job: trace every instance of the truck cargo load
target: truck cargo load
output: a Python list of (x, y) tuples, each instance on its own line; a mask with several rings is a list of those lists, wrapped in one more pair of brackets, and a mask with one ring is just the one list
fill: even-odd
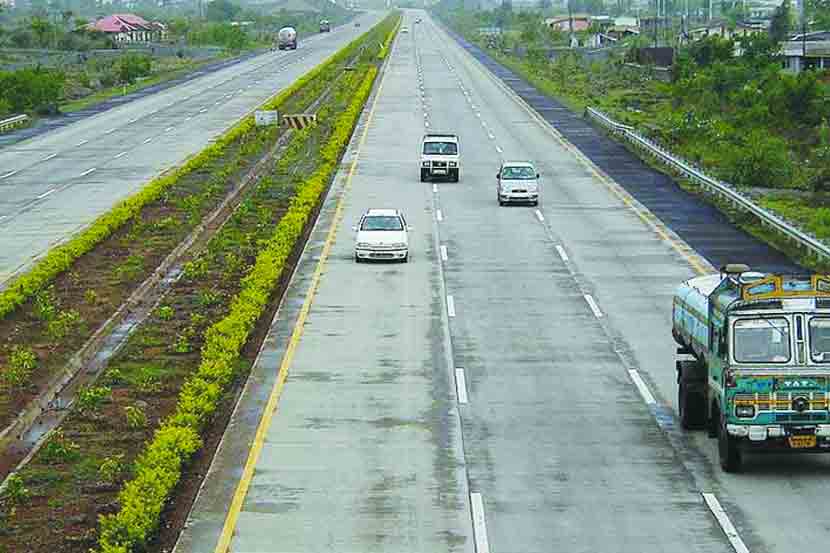
[(278, 31), (277, 39), (278, 49), (281, 50), (290, 49), (295, 50), (297, 47), (297, 31), (292, 27), (283, 27)]

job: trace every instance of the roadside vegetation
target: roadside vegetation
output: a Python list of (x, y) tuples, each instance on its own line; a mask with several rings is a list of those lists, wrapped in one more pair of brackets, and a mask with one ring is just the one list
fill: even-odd
[(204, 16), (178, 9), (147, 6), (136, 11), (148, 21), (162, 21), (167, 27), (165, 39), (158, 43), (136, 45), (128, 48), (120, 47), (104, 34), (86, 29), (87, 25), (100, 11), (64, 10), (58, 14), (38, 8), (0, 13), (0, 118), (25, 113), (32, 116), (71, 112), (86, 108), (118, 95), (128, 94), (190, 73), (208, 64), (252, 50), (268, 48), (278, 28), (287, 25), (295, 25), (301, 37), (319, 32), (319, 19), (326, 18), (336, 25), (345, 22), (353, 14), (329, 2), (320, 2), (319, 12), (290, 12), (283, 10), (273, 13), (244, 9), (229, 0), (217, 0), (207, 4)]
[[(264, 331), (280, 287), (287, 284), (289, 260), (300, 252), (303, 238), (332, 177), (370, 91), (398, 18), (392, 16), (270, 101), (270, 106), (281, 111), (317, 111), (318, 124), (287, 136), (284, 127), (256, 127), (249, 117), (184, 167), (157, 180), (99, 220), (69, 247), (45, 258), (34, 270), (0, 295), (0, 420), (3, 426), (36, 395), (51, 378), (162, 261), (218, 205), (263, 156), (277, 148), (276, 161), (267, 161), (245, 190), (226, 222), (189, 248), (182, 258), (182, 273), (96, 379), (84, 384), (68, 413), (24, 468), (8, 477), (0, 502), (0, 550), (39, 553), (161, 551), (158, 535), (161, 514), (176, 506), (178, 485), (208, 433), (216, 431), (217, 411), (229, 408), (234, 391), (244, 380)], [(0, 466), (10, 469), (15, 456), (8, 450), (0, 452)]]
[[(775, 39), (762, 33), (737, 42), (714, 37), (695, 42), (679, 50), (669, 79), (660, 79), (651, 67), (631, 67), (636, 42), (615, 51), (607, 61), (588, 63), (576, 53), (564, 53), (551, 60), (546, 56), (547, 38), (538, 38), (539, 29), (531, 33), (519, 18), (507, 18), (507, 32), (495, 37), (479, 35), (479, 28), (492, 24), (493, 13), (443, 11), (440, 15), (467, 38), (486, 50), (489, 54), (580, 114), (588, 106), (600, 109), (615, 120), (635, 127), (638, 131), (703, 168), (708, 173), (756, 197), (758, 202), (790, 219), (821, 238), (830, 238), (830, 79), (825, 72), (809, 71), (796, 75), (782, 72)], [(516, 50), (519, 43), (529, 47), (523, 53)]]

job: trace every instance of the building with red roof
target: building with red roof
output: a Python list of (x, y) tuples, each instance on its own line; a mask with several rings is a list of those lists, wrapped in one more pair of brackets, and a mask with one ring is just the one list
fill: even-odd
[(109, 36), (117, 43), (127, 43), (158, 42), (166, 36), (166, 28), (161, 22), (149, 22), (137, 15), (131, 14), (114, 14), (97, 20), (88, 25), (89, 30), (104, 33)]

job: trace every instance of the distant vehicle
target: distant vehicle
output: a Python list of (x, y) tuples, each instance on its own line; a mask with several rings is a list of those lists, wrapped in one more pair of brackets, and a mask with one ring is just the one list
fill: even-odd
[(284, 27), (279, 30), (277, 37), (277, 41), (278, 49), (281, 50), (289, 49), (296, 50), (297, 46), (297, 31), (292, 27)]
[(327, 20), (321, 20), (320, 23), (320, 31), (321, 33), (326, 32), (330, 32), (331, 30), (331, 26), (329, 21)]
[(459, 141), (457, 135), (450, 133), (433, 133), (424, 135), (422, 142), (421, 155), (420, 180), (424, 182), (436, 177), (449, 179), (454, 182), (458, 182), (460, 177), (460, 160)]
[(415, 21), (416, 24), (420, 24), (422, 21), (422, 19), (421, 18), (417, 18)]
[(365, 260), (395, 260), (407, 263), (409, 258), (408, 234), (409, 228), (401, 211), (394, 209), (369, 209), (362, 216), (358, 225), (354, 228), (357, 232), (354, 254), (355, 262), (359, 263)]
[(360, 22), (355, 22), (355, 25), (353, 25), (357, 28), (361, 27)]
[(540, 176), (531, 162), (519, 161), (507, 161), (502, 163), (496, 176), (497, 180), (497, 198), (499, 205), (514, 202), (530, 203), (538, 206), (539, 196), (539, 185), (538, 180)]

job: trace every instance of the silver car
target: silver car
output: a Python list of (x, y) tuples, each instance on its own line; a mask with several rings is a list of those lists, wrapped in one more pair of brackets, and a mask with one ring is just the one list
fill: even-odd
[(500, 206), (511, 202), (529, 203), (533, 205), (538, 205), (539, 199), (539, 180), (540, 176), (531, 162), (523, 161), (504, 161), (501, 166), (496, 176), (497, 180), (497, 198)]

